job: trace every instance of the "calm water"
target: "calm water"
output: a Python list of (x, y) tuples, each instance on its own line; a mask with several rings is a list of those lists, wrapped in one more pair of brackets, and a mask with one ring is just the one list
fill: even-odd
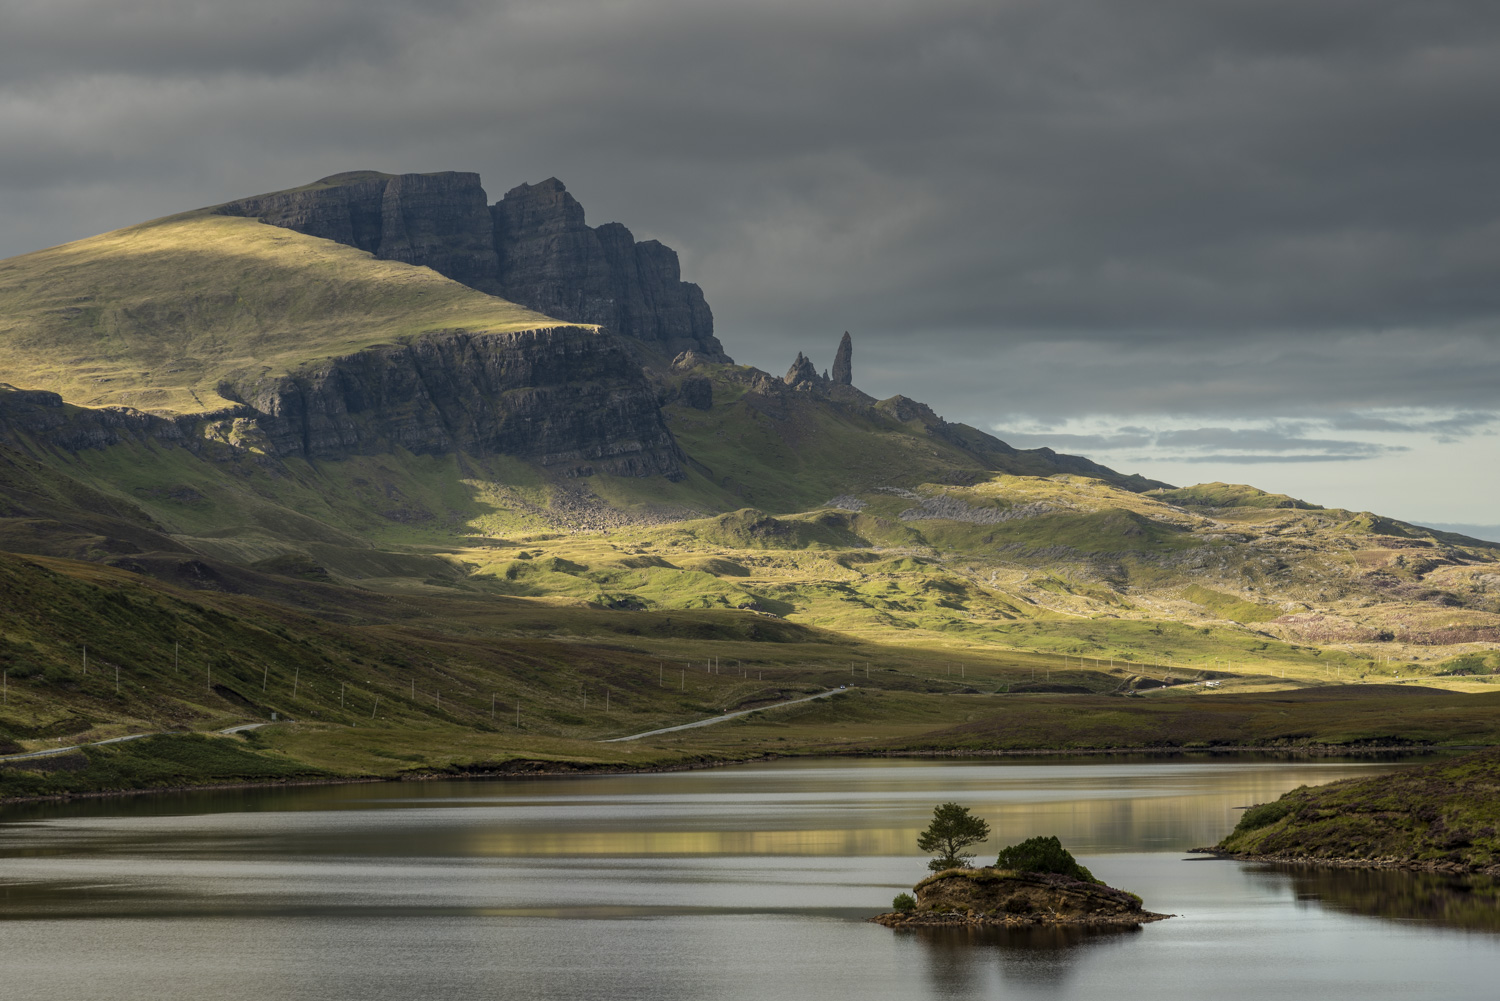
[[(1075, 759), (1019, 762), (793, 762), (667, 775), (362, 786), (142, 799), (0, 812), (0, 997), (23, 999), (595, 999), (1074, 998), (1147, 999), (1492, 999), (1500, 995), (1500, 937), (1494, 888), (1401, 873), (1312, 872), (1191, 858), (1183, 850), (1219, 839), (1243, 807), (1299, 785), (1398, 767), (1389, 763), (1192, 760), (1091, 762)], [(1101, 879), (1143, 895), (1149, 908), (1183, 915), (1133, 932), (899, 934), (863, 921), (926, 873), (913, 842), (937, 801), (963, 801), (992, 822), (990, 849), (1037, 833), (1057, 833)]]

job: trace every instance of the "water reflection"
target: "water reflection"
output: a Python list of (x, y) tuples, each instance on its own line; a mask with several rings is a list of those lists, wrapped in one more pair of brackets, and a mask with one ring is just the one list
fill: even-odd
[(65, 855), (80, 852), (131, 856), (165, 854), (256, 856), (561, 857), (784, 855), (837, 857), (915, 854), (914, 842), (936, 801), (961, 801), (990, 822), (997, 845), (1044, 832), (1057, 834), (1077, 853), (1186, 849), (1215, 841), (1235, 822), (1236, 808), (1274, 798), (1290, 788), (1388, 769), (1393, 764), (1368, 760), (1311, 762), (1122, 758), (1110, 762), (1042, 759), (1023, 762), (795, 761), (728, 770), (651, 775), (253, 790), (7, 809), (0, 817), (0, 857)]
[(1406, 921), (1420, 921), (1449, 927), (1480, 931), (1500, 931), (1500, 881), (1493, 876), (1369, 869), (1340, 869), (1268, 864), (1252, 866), (1250, 872), (1258, 877), (1289, 882), (1298, 902), (1351, 914)]
[[(498, 997), (552, 1001), (762, 1001), (767, 1000), (956, 1001), (969, 998), (1264, 1001), (1315, 996), (1321, 1001), (1409, 1001), (1414, 997), (1492, 999), (1500, 967), (1500, 937), (1444, 930), (1495, 904), (1493, 882), (1455, 890), (1452, 880), (1409, 873), (1322, 872), (1183, 859), (1182, 849), (1215, 841), (1235, 823), (1237, 808), (1297, 787), (1401, 766), (1388, 762), (1207, 759), (1064, 761), (792, 762), (691, 773), (496, 782), (444, 782), (219, 793), (42, 806), (0, 813), (0, 996), (39, 1001), (246, 1000), (491, 1001)], [(926, 873), (913, 841), (938, 801), (970, 803), (997, 831), (989, 846), (1038, 833), (1057, 833), (1101, 879), (1141, 894), (1150, 909), (1184, 915), (1137, 931), (1069, 929), (932, 929), (898, 933), (864, 921)], [(1413, 920), (1369, 920), (1369, 911)]]
[(1089, 929), (1080, 927), (1020, 928), (934, 927), (905, 929), (896, 934), (919, 943), (924, 971), (936, 995), (944, 997), (980, 997), (996, 978), (1013, 987), (1025, 986), (1029, 992), (1043, 996), (1061, 994), (1091, 953), (1117, 946), (1141, 932), (1138, 928)]

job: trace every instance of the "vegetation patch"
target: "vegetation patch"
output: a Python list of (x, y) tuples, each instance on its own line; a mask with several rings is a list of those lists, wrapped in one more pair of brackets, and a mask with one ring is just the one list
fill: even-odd
[(0, 799), (107, 791), (119, 791), (238, 782), (259, 782), (328, 776), (325, 770), (300, 762), (252, 750), (236, 739), (192, 734), (154, 736), (126, 742), (83, 748), (86, 766), (52, 770), (45, 758), (18, 762), (0, 768)]
[(1377, 778), (1344, 781), (1318, 787), (1300, 787), (1276, 801), (1247, 810), (1233, 832), (1217, 845), (1217, 850), (1238, 855), (1305, 858), (1392, 864), (1449, 866), (1473, 870), (1500, 868), (1500, 750), (1492, 749), (1459, 758), (1411, 768)]

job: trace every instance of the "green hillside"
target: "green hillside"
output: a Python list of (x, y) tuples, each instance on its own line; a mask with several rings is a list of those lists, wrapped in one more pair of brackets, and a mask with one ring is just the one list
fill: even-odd
[(217, 410), (233, 404), (217, 393), (222, 380), (284, 373), (307, 363), (439, 330), (503, 332), (556, 324), (550, 319), (453, 282), (428, 269), (377, 259), (359, 250), (244, 218), (216, 215), (205, 210), (169, 217), (0, 262), (0, 371), (12, 386), (55, 391), (74, 404), (189, 413)]
[[(244, 218), (198, 211), (0, 263), (0, 373), (11, 386), (57, 392), (66, 402), (0, 385), (0, 664), (7, 686), (0, 741), (8, 750), (131, 732), (194, 733), (291, 716), (222, 754), (195, 743), (87, 750), (65, 778), (34, 766), (0, 768), (0, 795), (212, 779), (512, 767), (520, 760), (634, 766), (783, 752), (1499, 742), (1500, 546), (1228, 483), (1172, 488), (1048, 450), (1017, 450), (902, 397), (876, 402), (850, 386), (794, 385), (744, 366), (686, 361), (665, 367), (627, 346), (610, 371), (680, 461), (682, 477), (586, 474), (458, 447), (417, 453), (389, 444), (334, 459), (270, 456), (201, 414), (231, 405), (218, 388), (429, 333), (520, 330), (553, 321), (421, 269)], [(642, 745), (596, 741), (845, 685), (860, 691)], [(535, 425), (568, 426), (568, 407), (513, 383), (495, 394)], [(415, 416), (443, 434), (479, 411), (436, 407)], [(171, 421), (98, 409), (120, 405), (176, 415)], [(158, 747), (165, 772), (138, 759)]]

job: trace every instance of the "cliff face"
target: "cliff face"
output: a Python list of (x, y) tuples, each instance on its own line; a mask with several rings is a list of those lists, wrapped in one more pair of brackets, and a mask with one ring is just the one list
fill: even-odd
[(713, 333), (713, 317), (699, 286), (681, 281), (677, 253), (656, 241), (636, 242), (631, 232), (618, 222), (594, 228), (586, 226), (583, 208), (555, 177), (537, 184), (516, 186), (492, 207), (495, 237), (500, 256), (499, 295), (560, 319), (598, 324), (643, 341), (670, 357), (690, 349), (711, 362), (729, 360)]
[(25, 438), (69, 451), (103, 448), (132, 438), (197, 449), (209, 440), (258, 449), (272, 456), (329, 459), (382, 452), (398, 446), (419, 455), (457, 451), (516, 456), (569, 476), (605, 474), (682, 478), (681, 455), (661, 416), (655, 392), (619, 340), (589, 328), (567, 326), (509, 333), (438, 333), (404, 344), (363, 351), (257, 383), (221, 386), (222, 392), (242, 405), (219, 413), (164, 417), (117, 408), (91, 409), (66, 406), (57, 394), (0, 388), (0, 445)]
[(585, 224), (583, 208), (556, 178), (513, 189), (491, 207), (477, 174), (460, 172), (395, 175), (354, 172), (331, 176), (305, 188), (247, 198), (219, 207), (219, 213), (248, 217), (360, 248), (378, 257), (428, 267), (456, 281), (567, 322), (595, 324), (636, 339), (669, 356), (691, 349), (711, 361), (729, 360), (713, 333), (713, 318), (699, 286), (682, 281), (676, 253), (656, 241), (636, 242), (629, 229), (615, 222), (592, 229)]
[(369, 172), (355, 172), (331, 176), (305, 188), (252, 197), (220, 206), (219, 213), (258, 218), (264, 222), (359, 248), (379, 257), (427, 267), (464, 284), (494, 294), (498, 262), (491, 221), (479, 175), (462, 171), (392, 176)]
[(233, 388), (255, 416), (255, 423), (272, 453), (320, 459), (383, 451), (395, 445), (423, 455), (460, 451), (514, 455), (573, 476), (602, 472), (620, 475), (681, 477), (680, 454), (658, 410), (654, 392), (618, 340), (583, 327), (559, 327), (513, 333), (472, 334), (461, 332), (431, 335), (408, 344), (363, 351), (263, 383)]

